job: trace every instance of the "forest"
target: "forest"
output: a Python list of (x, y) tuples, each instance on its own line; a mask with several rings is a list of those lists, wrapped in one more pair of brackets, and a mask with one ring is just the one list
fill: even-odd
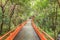
[(1, 36), (7, 32), (11, 30), (14, 30), (16, 27), (18, 25), (25, 21), (33, 16), (34, 18), (34, 23), (39, 27), (37, 28), (41, 28), (43, 30), (52, 37), (56, 40), (57, 40), (57, 37), (60, 33), (60, 0), (0, 0), (0, 36)]

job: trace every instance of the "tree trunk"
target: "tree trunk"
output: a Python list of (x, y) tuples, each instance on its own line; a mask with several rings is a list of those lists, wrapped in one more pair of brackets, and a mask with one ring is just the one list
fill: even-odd
[(9, 25), (9, 30), (7, 31), (10, 31), (11, 27), (11, 19), (14, 13), (14, 10), (16, 5), (14, 3), (13, 6), (11, 10), (10, 18)]
[(4, 13), (5, 11), (3, 6), (1, 7), (2, 9), (2, 21), (1, 26), (0, 35), (2, 32), (2, 30), (4, 22)]
[(54, 39), (56, 40), (56, 32), (54, 30)]
[(11, 17), (9, 21), (9, 26), (8, 31), (10, 31), (11, 27), (10, 29), (11, 25)]

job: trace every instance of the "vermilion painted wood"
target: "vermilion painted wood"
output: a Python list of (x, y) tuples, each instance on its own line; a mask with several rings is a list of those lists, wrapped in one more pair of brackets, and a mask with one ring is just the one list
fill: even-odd
[(8, 32), (7, 33), (0, 37), (0, 40), (2, 40), (6, 35), (10, 34), (13, 30), (12, 30)]
[(37, 34), (41, 40), (47, 40), (44, 35), (44, 34), (40, 32), (32, 20), (32, 25)]
[[(14, 29), (8, 32), (2, 36), (1, 35), (0, 39), (1, 40), (6, 36), (10, 34), (11, 34)], [(21, 24), (20, 23), (20, 25), (21, 25)], [(18, 26), (19, 26), (19, 25), (18, 24)]]
[(18, 35), (17, 34), (27, 22), (26, 20), (24, 23), (22, 23), (19, 25), (18, 26), (14, 32), (11, 32), (14, 30), (12, 30), (0, 37), (0, 40), (2, 40), (6, 35), (10, 34), (10, 36), (5, 40), (11, 40), (16, 36), (14, 35)]
[(19, 26), (18, 26), (14, 32), (10, 34), (10, 36), (5, 40), (13, 40), (14, 38), (23, 27), (27, 22), (27, 21), (23, 23)]
[[(10, 31), (1, 37), (0, 36), (0, 40), (2, 40), (2, 38), (6, 36), (6, 35), (10, 33), (10, 36), (5, 40), (13, 40), (14, 38), (22, 28), (26, 23), (27, 21), (23, 23), (17, 27), (15, 31), (11, 33), (11, 31)], [(40, 32), (32, 20), (32, 25), (36, 32), (40, 38), (42, 40), (47, 40), (44, 35), (44, 34), (48, 36), (48, 38), (49, 36), (51, 40), (55, 40), (54, 39), (50, 37), (50, 36), (43, 31), (42, 30), (43, 33)]]
[(1, 40), (1, 36), (0, 35), (0, 40)]
[(19, 26), (18, 26), (14, 32), (10, 34), (10, 36), (5, 40), (13, 40), (14, 38), (22, 28), (27, 22), (27, 21), (23, 23)]
[(45, 32), (40, 28), (40, 32), (41, 30), (43, 34), (47, 36), (50, 40), (54, 40), (52, 37)]

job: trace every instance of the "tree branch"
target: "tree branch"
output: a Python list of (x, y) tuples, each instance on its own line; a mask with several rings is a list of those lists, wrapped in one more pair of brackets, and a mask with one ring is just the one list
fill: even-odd
[(2, 7), (2, 0), (0, 2), (0, 7)]
[(60, 8), (60, 0), (57, 0), (59, 6)]
[(4, 8), (5, 6), (8, 2), (10, 0), (6, 0), (4, 5), (3, 6)]
[(14, 10), (16, 6), (17, 5), (13, 4), (10, 9), (10, 13), (11, 11), (10, 16), (11, 18), (14, 13)]

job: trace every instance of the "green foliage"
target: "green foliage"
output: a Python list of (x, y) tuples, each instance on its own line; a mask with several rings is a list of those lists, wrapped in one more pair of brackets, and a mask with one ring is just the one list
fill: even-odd
[[(14, 26), (16, 26), (31, 17), (34, 16), (35, 18), (34, 18), (34, 21), (36, 23), (37, 26), (41, 27), (45, 31), (53, 37), (53, 32), (58, 31), (58, 32), (55, 33), (58, 34), (59, 31), (60, 31), (60, 23), (59, 22), (60, 22), (60, 8), (59, 8), (59, 4), (57, 0), (9, 0), (8, 3), (5, 5), (4, 10), (6, 11), (4, 12), (4, 24), (5, 25), (7, 30), (9, 29), (7, 29), (10, 24), (10, 26), (12, 30), (13, 28), (16, 28)], [(2, 15), (3, 13), (2, 13), (3, 11), (2, 11), (2, 8), (0, 7), (0, 26), (3, 18), (2, 18)], [(15, 4), (16, 6), (15, 6), (15, 9), (12, 11), (11, 8), (13, 9), (14, 7), (10, 7)], [(2, 5), (5, 4), (5, 0), (2, 0), (2, 3), (4, 3)], [(10, 15), (9, 14), (13, 14), (12, 17), (10, 18)], [(3, 26), (4, 30), (6, 29)], [(14, 12), (12, 13), (12, 12)], [(12, 19), (10, 20), (10, 19)], [(9, 23), (11, 23), (9, 24)], [(1, 1), (1, 0), (0, 0)], [(7, 25), (8, 25), (8, 26)]]
[[(32, 8), (35, 14), (34, 13), (35, 16), (34, 21), (35, 19), (35, 23), (38, 24), (36, 25), (40, 27), (49, 34), (50, 34), (50, 32), (52, 37), (56, 36), (56, 34), (59, 33), (55, 31), (59, 31), (58, 30), (60, 31), (60, 30), (56, 28), (60, 28), (60, 27), (57, 27), (60, 26), (60, 25), (59, 25), (60, 23), (59, 23), (60, 21), (58, 22), (58, 21), (60, 18), (59, 19), (60, 16), (57, 16), (60, 15), (59, 12), (60, 14), (60, 11), (57, 11), (60, 9), (58, 4), (57, 0), (37, 0), (33, 2), (35, 2), (34, 6), (33, 4), (32, 7)], [(54, 36), (53, 34), (54, 32), (56, 33)], [(51, 30), (50, 31), (50, 29), (51, 29)], [(53, 32), (53, 33), (52, 33), (52, 32)]]

